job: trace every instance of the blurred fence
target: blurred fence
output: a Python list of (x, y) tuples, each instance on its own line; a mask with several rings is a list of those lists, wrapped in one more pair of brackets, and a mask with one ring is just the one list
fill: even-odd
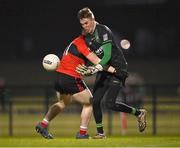
[[(47, 112), (49, 105), (56, 101), (55, 97), (55, 93), (53, 89), (52, 85), (25, 85), (21, 86), (17, 85), (9, 85), (5, 89), (1, 89), (1, 93), (0, 122), (0, 136), (37, 136), (34, 129), (35, 125), (40, 121), (41, 121), (45, 113)], [(148, 115), (147, 117), (148, 125), (147, 129), (144, 134), (155, 135), (180, 135), (180, 89), (179, 85), (136, 85), (132, 86), (127, 86), (125, 90), (127, 96), (126, 103), (135, 107), (140, 108), (145, 107), (148, 111)], [(79, 127), (80, 114), (81, 110), (81, 106), (74, 102), (70, 106), (66, 108), (64, 112), (53, 120), (50, 128), (52, 132), (57, 136), (69, 136), (74, 134), (78, 131)], [(105, 130), (108, 135), (119, 135), (124, 134), (131, 135), (135, 135), (139, 134), (137, 128), (137, 122), (135, 117), (129, 114), (123, 114), (126, 116), (123, 119), (126, 122), (125, 129), (122, 125), (122, 114), (115, 112), (110, 111), (106, 109), (102, 103), (104, 114), (104, 120)], [(95, 123), (93, 117), (90, 122), (89, 133), (94, 135), (96, 132)]]

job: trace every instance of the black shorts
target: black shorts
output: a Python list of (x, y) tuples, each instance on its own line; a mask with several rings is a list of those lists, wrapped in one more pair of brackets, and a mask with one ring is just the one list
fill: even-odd
[(57, 73), (57, 78), (55, 82), (55, 90), (63, 94), (74, 94), (82, 91), (86, 89), (87, 89), (87, 87), (83, 80), (79, 78), (76, 78), (72, 76), (66, 75), (68, 74), (61, 73)]

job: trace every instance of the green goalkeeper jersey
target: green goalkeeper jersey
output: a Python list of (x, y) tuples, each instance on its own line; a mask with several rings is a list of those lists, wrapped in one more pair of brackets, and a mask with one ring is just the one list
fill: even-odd
[(96, 24), (96, 27), (93, 33), (94, 34), (88, 34), (85, 36), (85, 40), (90, 49), (94, 52), (95, 52), (98, 57), (101, 58), (100, 64), (104, 67), (107, 65), (111, 65), (112, 66), (116, 69), (117, 73), (117, 75), (122, 76), (122, 74), (125, 75), (127, 74), (127, 67), (128, 65), (121, 48), (116, 44), (115, 39), (112, 32), (107, 26), (100, 24)]

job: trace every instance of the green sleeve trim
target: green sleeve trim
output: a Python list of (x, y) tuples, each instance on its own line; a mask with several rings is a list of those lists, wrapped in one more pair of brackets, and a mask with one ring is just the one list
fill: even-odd
[(103, 66), (106, 65), (111, 58), (112, 44), (113, 43), (109, 42), (105, 44), (104, 43), (102, 47), (104, 52), (104, 55), (99, 63), (100, 64)]
[(102, 43), (103, 45), (108, 43), (112, 43), (112, 40), (108, 40), (106, 41), (105, 41)]

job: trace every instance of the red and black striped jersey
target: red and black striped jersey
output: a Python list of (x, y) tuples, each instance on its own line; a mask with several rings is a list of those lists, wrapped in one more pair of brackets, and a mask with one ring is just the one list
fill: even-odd
[(76, 71), (76, 67), (80, 64), (85, 64), (86, 60), (86, 57), (92, 52), (88, 47), (85, 42), (84, 38), (82, 35), (76, 38), (69, 44), (65, 50), (61, 59), (60, 64), (56, 70), (57, 72), (64, 73), (71, 76), (79, 78), (83, 77), (78, 73)]

